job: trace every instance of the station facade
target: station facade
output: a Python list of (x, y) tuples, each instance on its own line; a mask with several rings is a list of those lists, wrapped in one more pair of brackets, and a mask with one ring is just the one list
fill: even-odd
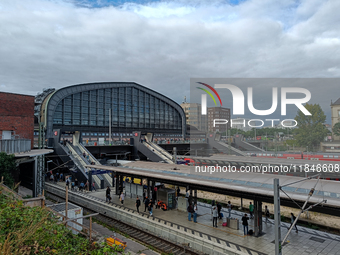
[(113, 137), (128, 137), (132, 135), (133, 131), (150, 132), (161, 134), (177, 135), (182, 137), (185, 135), (186, 125), (185, 115), (183, 110), (176, 102), (161, 94), (136, 83), (124, 82), (107, 82), (103, 83), (92, 83), (69, 86), (52, 92), (46, 96), (41, 105), (40, 111), (41, 121), (45, 125), (47, 139), (54, 136), (54, 130), (60, 130), (61, 133), (71, 133), (77, 131), (82, 132), (82, 137), (90, 140), (102, 138), (108, 141), (110, 121), (111, 121), (111, 130)]

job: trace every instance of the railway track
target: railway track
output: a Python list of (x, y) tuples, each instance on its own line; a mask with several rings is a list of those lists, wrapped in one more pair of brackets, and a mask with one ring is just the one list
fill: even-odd
[[(203, 253), (196, 251), (192, 250), (188, 245), (174, 243), (150, 233), (147, 231), (127, 224), (123, 222), (110, 217), (103, 214), (98, 214), (100, 215), (93, 217), (103, 223), (118, 230), (123, 233), (128, 235), (134, 239), (147, 246), (151, 246), (155, 248), (158, 252), (162, 252), (167, 254), (180, 255), (202, 255)], [(65, 201), (65, 199), (54, 194), (47, 192), (50, 198), (56, 201)], [(96, 212), (88, 208), (81, 206), (85, 212), (92, 213), (96, 213)], [(73, 204), (78, 204), (76, 203), (72, 201)]]

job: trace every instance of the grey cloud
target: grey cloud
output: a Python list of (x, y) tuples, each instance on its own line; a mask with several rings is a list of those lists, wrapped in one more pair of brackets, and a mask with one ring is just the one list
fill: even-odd
[[(189, 97), (190, 77), (332, 77), (339, 76), (339, 29), (340, 24), (338, 15), (339, 1), (303, 1), (296, 7), (296, 1), (248, 1), (237, 6), (230, 6), (218, 1), (210, 5), (205, 2), (194, 1), (189, 4), (182, 1), (175, 3), (191, 10), (186, 13), (181, 8), (167, 16), (169, 4), (162, 2), (151, 6), (153, 12), (159, 10), (158, 18), (147, 18), (149, 8), (138, 8), (143, 11), (135, 14), (134, 9), (120, 8), (110, 6), (101, 8), (80, 8), (68, 2), (33, 0), (22, 1), (16, 0), (0, 2), (0, 84), (6, 84), (0, 90), (18, 93), (35, 94), (44, 88), (51, 87), (59, 88), (74, 84), (99, 81), (134, 81), (162, 93), (180, 103), (185, 95)], [(333, 88), (323, 90), (316, 102), (322, 102), (322, 106), (328, 109), (330, 98), (339, 97), (334, 94)]]

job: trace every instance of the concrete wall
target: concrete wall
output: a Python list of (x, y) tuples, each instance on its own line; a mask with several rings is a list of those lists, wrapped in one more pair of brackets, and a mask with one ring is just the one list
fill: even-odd
[[(150, 218), (144, 217), (141, 214), (129, 212), (123, 208), (114, 207), (105, 203), (100, 201), (92, 200), (77, 193), (69, 191), (69, 201), (103, 214), (107, 216), (139, 228), (176, 243), (185, 244), (189, 243), (191, 248), (205, 253), (211, 255), (237, 255), (235, 254), (243, 255), (248, 254), (231, 248), (225, 245), (220, 244), (187, 232), (183, 228), (171, 227), (171, 223), (164, 224), (164, 221), (162, 222), (155, 221)], [(57, 195), (61, 197), (65, 197), (65, 190), (61, 187), (47, 183), (44, 189), (48, 192)]]

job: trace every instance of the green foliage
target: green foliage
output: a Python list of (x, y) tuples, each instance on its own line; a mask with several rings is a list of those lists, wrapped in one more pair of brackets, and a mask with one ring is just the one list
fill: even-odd
[(89, 240), (79, 235), (73, 235), (68, 228), (61, 224), (55, 224), (59, 221), (52, 213), (45, 209), (38, 207), (24, 207), (21, 201), (15, 200), (5, 196), (0, 192), (0, 254), (6, 255), (9, 254), (80, 254), (88, 255), (117, 254), (117, 252), (107, 245), (101, 246), (97, 244), (91, 244)]
[(313, 115), (309, 116), (304, 115), (300, 110), (295, 118), (298, 123), (297, 127), (294, 131), (295, 135), (294, 137), (300, 146), (308, 146), (310, 151), (314, 149), (312, 148), (318, 147), (320, 143), (327, 135), (328, 131), (323, 124), (326, 120), (326, 116), (321, 108), (319, 104), (305, 104), (305, 108)]
[(15, 158), (14, 155), (8, 155), (4, 152), (0, 152), (0, 179), (3, 175), (4, 179), (4, 184), (8, 186), (8, 187), (12, 187), (14, 183), (13, 177), (12, 176), (12, 172), (16, 170)]
[(339, 136), (340, 136), (340, 122), (336, 123), (333, 127), (333, 131), (334, 135)]

